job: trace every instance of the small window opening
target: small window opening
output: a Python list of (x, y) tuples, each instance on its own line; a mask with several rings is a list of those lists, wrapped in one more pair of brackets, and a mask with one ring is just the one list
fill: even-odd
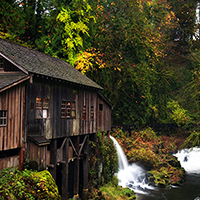
[(99, 104), (99, 111), (103, 111), (103, 104)]
[(61, 108), (61, 118), (75, 118), (76, 116), (76, 107), (75, 102), (71, 101), (73, 102), (67, 101), (62, 101)]
[(0, 126), (6, 126), (7, 124), (7, 111), (3, 110), (1, 110), (0, 113)]
[(91, 110), (90, 113), (91, 117), (91, 121), (95, 120), (94, 119), (94, 106), (91, 106)]
[(83, 106), (82, 115), (82, 120), (86, 120), (86, 106)]
[(47, 99), (36, 98), (36, 118), (42, 119), (43, 118), (48, 118), (49, 116), (49, 100)]

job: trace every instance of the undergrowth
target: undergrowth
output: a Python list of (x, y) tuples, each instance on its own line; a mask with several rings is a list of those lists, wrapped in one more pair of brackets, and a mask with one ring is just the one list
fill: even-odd
[(128, 188), (123, 188), (120, 186), (118, 186), (118, 180), (116, 176), (113, 176), (113, 179), (107, 183), (102, 185), (99, 189), (100, 190), (94, 189), (92, 192), (90, 196), (90, 199), (93, 200), (132, 200), (136, 199), (136, 197), (134, 191), (133, 191)]
[(58, 192), (58, 189), (56, 185), (54, 180), (49, 172), (46, 170), (40, 172), (28, 170), (26, 169), (22, 171), (20, 171), (16, 168), (6, 168), (0, 172), (0, 200), (21, 200), (26, 199), (33, 200), (37, 199), (38, 200), (47, 199), (60, 200), (61, 198)]
[(171, 140), (168, 136), (157, 136), (155, 132), (151, 128), (147, 128), (140, 131), (132, 131), (131, 133), (122, 131), (122, 129), (116, 129), (112, 132), (112, 136), (115, 137), (123, 149), (126, 155), (129, 162), (132, 163), (137, 163), (141, 165), (147, 169), (152, 175), (154, 180), (154, 184), (162, 187), (171, 185), (172, 184), (180, 184), (183, 178), (185, 173), (183, 168), (181, 168), (180, 162), (171, 154), (177, 149), (176, 142), (173, 137)]
[(89, 199), (92, 200), (111, 200), (115, 199), (118, 200), (122, 200), (135, 199), (135, 193), (129, 189), (127, 188), (123, 188), (118, 186), (118, 180), (116, 176), (114, 175), (118, 170), (118, 158), (115, 146), (114, 145), (112, 140), (105, 134), (107, 133), (98, 133), (93, 141), (90, 141), (90, 160), (89, 158), (90, 166), (90, 179), (89, 177), (90, 183), (90, 190)]

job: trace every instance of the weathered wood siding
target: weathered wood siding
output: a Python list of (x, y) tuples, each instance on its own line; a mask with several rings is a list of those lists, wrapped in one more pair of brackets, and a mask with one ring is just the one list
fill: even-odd
[[(57, 138), (62, 138), (68, 136), (73, 136), (94, 133), (96, 133), (97, 129), (97, 92), (96, 90), (92, 90), (85, 87), (79, 87), (75, 85), (64, 83), (49, 81), (48, 80), (42, 81), (36, 78), (35, 80), (27, 85), (26, 102), (26, 135), (40, 134), (44, 136), (48, 139)], [(49, 99), (49, 117), (45, 119), (36, 119), (36, 98), (38, 97), (44, 99)], [(62, 101), (71, 101), (75, 102), (76, 110), (76, 118), (61, 118), (61, 107)], [(85, 119), (83, 119), (83, 107), (85, 107), (86, 114)]]
[(11, 167), (18, 167), (19, 165), (19, 155), (14, 156), (5, 158), (0, 158), (0, 171), (6, 168)]
[[(96, 91), (86, 90), (80, 90), (79, 93), (79, 105), (78, 109), (80, 114), (79, 116), (80, 116), (79, 120), (80, 126), (80, 134), (87, 134), (96, 133), (97, 129), (96, 124), (96, 107), (97, 93)], [(86, 117), (87, 118), (83, 119), (83, 108), (85, 105), (86, 113)], [(91, 109), (92, 105), (94, 109), (94, 119), (91, 118)]]
[(24, 123), (24, 114), (25, 106), (24, 108), (25, 96), (25, 86), (22, 84), (20, 84), (7, 90), (1, 93), (0, 94), (0, 110), (7, 110), (7, 125), (5, 126), (0, 126), (0, 151), (11, 149), (13, 149), (23, 147), (23, 143)]
[[(78, 95), (79, 91), (78, 87), (73, 86), (69, 84), (64, 85), (59, 84), (57, 85), (52, 86), (52, 97), (53, 105), (51, 109), (52, 109), (52, 117), (51, 119), (53, 131), (53, 138), (64, 137), (79, 134), (79, 115), (78, 104), (79, 100)], [(75, 113), (76, 118), (61, 118), (61, 107), (62, 101), (76, 102), (75, 103), (76, 110)]]
[(111, 114), (111, 106), (98, 95), (97, 102), (97, 131), (101, 132), (103, 131), (107, 131), (111, 130), (112, 121)]
[(26, 86), (26, 105), (25, 124), (25, 140), (29, 134), (30, 135), (39, 134), (51, 139), (52, 135), (52, 130), (51, 123), (50, 119), (53, 117), (52, 114), (51, 105), (50, 108), (49, 112), (49, 117), (45, 119), (37, 119), (36, 116), (36, 98), (49, 99), (50, 103), (49, 101), (50, 106), (52, 103), (51, 94), (50, 89), (51, 91), (51, 86), (48, 84), (41, 84), (37, 83), (31, 84), (33, 83), (28, 83)]
[(29, 159), (36, 161), (38, 165), (38, 169), (36, 170), (42, 170), (46, 169), (47, 164), (49, 164), (48, 161), (49, 160), (48, 156), (49, 156), (47, 152), (47, 146), (39, 146), (35, 144), (30, 141), (28, 141), (28, 149), (27, 149), (29, 153), (28, 155)]

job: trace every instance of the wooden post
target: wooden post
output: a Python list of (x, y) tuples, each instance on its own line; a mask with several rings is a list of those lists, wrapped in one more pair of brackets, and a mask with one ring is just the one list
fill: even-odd
[(68, 157), (69, 143), (69, 139), (67, 138), (66, 142), (63, 148), (63, 162), (61, 163), (62, 165), (62, 200), (67, 200), (68, 198)]
[(21, 147), (19, 151), (19, 170), (22, 171), (23, 169), (23, 147)]
[(55, 139), (53, 139), (50, 144), (50, 163), (52, 167), (50, 168), (49, 169), (49, 170), (53, 177), (56, 182), (56, 177), (57, 161), (57, 140)]
[[(79, 154), (78, 152), (77, 157), (74, 162), (74, 197), (72, 198), (76, 199), (79, 199)], [(77, 153), (78, 151), (79, 153), (79, 146), (80, 138), (78, 135), (75, 139), (75, 145), (74, 145)]]
[(89, 136), (88, 135), (84, 137), (87, 137), (84, 146), (85, 144), (84, 149), (84, 153), (83, 168), (83, 185), (82, 198), (83, 200), (87, 200), (88, 198), (88, 186), (89, 170), (89, 160), (88, 162), (89, 156)]

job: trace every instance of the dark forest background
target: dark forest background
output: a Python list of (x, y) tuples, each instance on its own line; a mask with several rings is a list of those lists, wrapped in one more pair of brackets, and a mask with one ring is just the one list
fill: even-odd
[(2, 0), (0, 6), (0, 37), (62, 59), (66, 61), (100, 85), (105, 89), (102, 92), (113, 105), (113, 124), (134, 124), (135, 127), (141, 127), (147, 124), (170, 124), (171, 123), (180, 126), (192, 124), (198, 124), (200, 121), (200, 106), (199, 102), (200, 98), (200, 39), (199, 30), (198, 1), (191, 0), (97, 0), (24, 0)]

